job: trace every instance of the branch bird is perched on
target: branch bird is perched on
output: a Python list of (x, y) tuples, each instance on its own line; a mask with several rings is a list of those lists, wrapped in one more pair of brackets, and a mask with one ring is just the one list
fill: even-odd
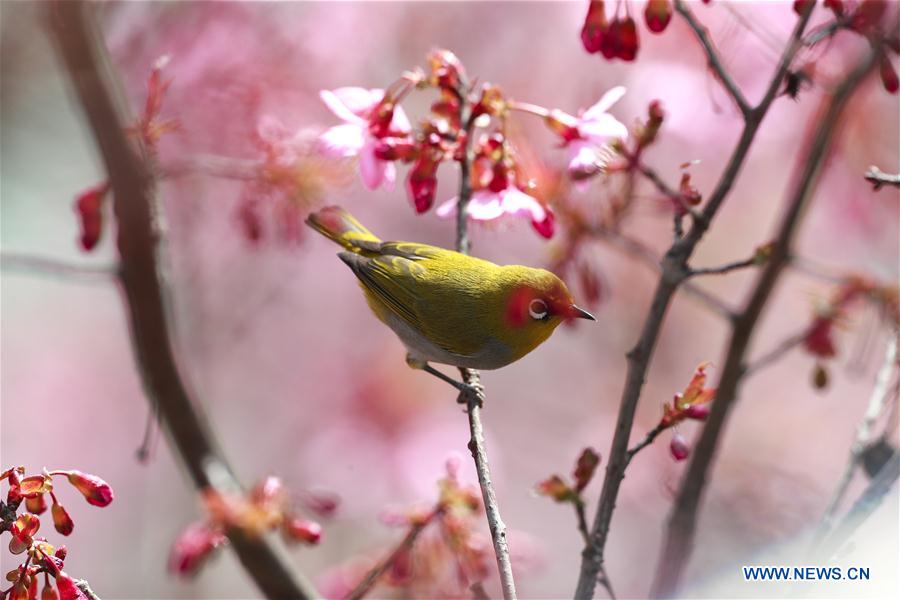
[(465, 392), (473, 391), (465, 384), (452, 379), (427, 364), (433, 362), (473, 369), (497, 369), (518, 360), (545, 341), (564, 320), (575, 318), (596, 319), (588, 312), (576, 306), (564, 282), (549, 271), (521, 266), (502, 266), (453, 251), (419, 243), (381, 241), (341, 207), (330, 206), (310, 215), (306, 221), (309, 226), (346, 249), (337, 255), (354, 271), (374, 314), (396, 333), (408, 350), (407, 361), (410, 366), (425, 370)]

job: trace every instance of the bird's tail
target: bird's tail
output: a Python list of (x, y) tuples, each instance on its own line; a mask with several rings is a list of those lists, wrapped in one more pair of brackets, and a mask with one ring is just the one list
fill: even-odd
[(346, 210), (338, 206), (328, 206), (308, 216), (306, 223), (321, 234), (342, 246), (349, 251), (359, 254), (371, 250), (374, 244), (380, 244), (381, 240), (362, 225)]

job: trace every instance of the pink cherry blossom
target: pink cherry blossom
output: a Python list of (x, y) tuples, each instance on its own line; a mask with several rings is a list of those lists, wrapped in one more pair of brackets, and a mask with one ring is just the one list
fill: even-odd
[(566, 143), (568, 150), (568, 171), (576, 176), (595, 173), (605, 162), (605, 148), (614, 140), (627, 138), (628, 132), (627, 127), (607, 112), (626, 92), (625, 87), (617, 86), (605, 93), (597, 103), (580, 113), (574, 128), (578, 135)]
[(323, 151), (330, 156), (341, 157), (359, 156), (360, 175), (363, 182), (369, 189), (374, 190), (383, 185), (390, 189), (396, 178), (396, 170), (392, 162), (378, 158), (375, 151), (378, 139), (388, 136), (403, 137), (411, 131), (411, 125), (402, 108), (391, 103), (389, 107), (390, 123), (385, 128), (378, 119), (384, 116), (385, 90), (354, 87), (344, 87), (333, 90), (322, 90), (319, 95), (328, 108), (345, 123), (330, 128), (319, 137)]
[[(470, 219), (478, 221), (493, 221), (506, 216), (528, 218), (537, 232), (548, 239), (553, 236), (553, 213), (536, 199), (515, 186), (511, 185), (497, 192), (486, 189), (479, 190), (474, 192), (467, 208), (467, 212)], [(442, 218), (448, 218), (456, 214), (458, 199), (454, 197), (440, 205), (436, 210), (436, 214)]]

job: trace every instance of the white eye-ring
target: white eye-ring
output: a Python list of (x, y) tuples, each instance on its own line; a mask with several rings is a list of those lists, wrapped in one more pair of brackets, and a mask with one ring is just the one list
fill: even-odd
[(548, 308), (546, 303), (540, 299), (534, 299), (529, 304), (529, 313), (532, 318), (536, 320), (543, 320), (548, 314)]

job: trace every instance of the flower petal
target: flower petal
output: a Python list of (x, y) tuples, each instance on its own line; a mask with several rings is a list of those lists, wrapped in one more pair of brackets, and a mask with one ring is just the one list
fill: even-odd
[(626, 138), (628, 135), (628, 130), (626, 126), (611, 115), (607, 114), (602, 114), (590, 120), (585, 120), (579, 124), (578, 129), (581, 135), (597, 144), (604, 144), (614, 139)]
[(568, 146), (569, 152), (569, 157), (568, 172), (573, 173), (582, 174), (588, 172), (595, 172), (599, 160), (599, 156), (595, 147), (591, 144), (583, 141), (574, 142)]
[(500, 194), (503, 212), (510, 215), (527, 217), (536, 222), (543, 222), (547, 214), (545, 209), (539, 201), (516, 187), (509, 187)]
[(332, 127), (320, 135), (319, 140), (322, 149), (325, 154), (335, 157), (351, 157), (359, 154), (365, 144), (365, 128), (358, 125), (349, 123)]
[(365, 115), (380, 101), (384, 94), (383, 90), (374, 89), (370, 90), (359, 87), (344, 87), (333, 90), (320, 90), (320, 97), (329, 109), (342, 120), (351, 123), (365, 123)]
[(501, 217), (505, 212), (501, 199), (506, 190), (499, 193), (492, 192), (488, 190), (481, 190), (474, 193), (467, 207), (467, 213), (469, 218), (474, 220), (489, 221)]
[(436, 215), (441, 218), (448, 218), (455, 215), (457, 206), (458, 198), (454, 197), (439, 205), (435, 211)]
[(587, 109), (582, 113), (581, 118), (585, 120), (592, 120), (605, 113), (619, 100), (623, 97), (626, 92), (626, 88), (622, 86), (616, 86), (605, 93), (597, 103)]
[(386, 166), (394, 167), (390, 162), (380, 160), (375, 156), (374, 147), (374, 140), (369, 140), (365, 144), (359, 154), (359, 163), (361, 179), (366, 187), (371, 190), (376, 190), (384, 182), (386, 175)]
[(411, 132), (411, 124), (405, 112), (401, 106), (396, 105), (394, 111), (390, 129), (394, 132), (404, 133), (405, 134)]

